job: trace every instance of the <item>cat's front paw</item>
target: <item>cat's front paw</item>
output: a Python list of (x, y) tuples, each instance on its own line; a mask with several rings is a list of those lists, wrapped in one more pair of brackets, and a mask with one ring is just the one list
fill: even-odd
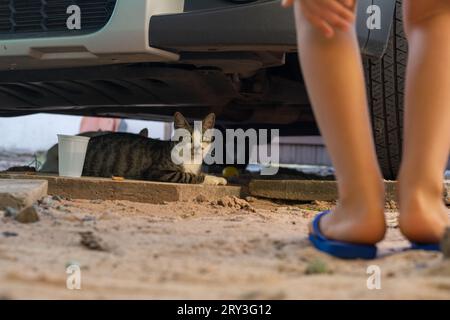
[(206, 175), (203, 183), (207, 185), (227, 185), (227, 181), (225, 178), (212, 176), (208, 175)]

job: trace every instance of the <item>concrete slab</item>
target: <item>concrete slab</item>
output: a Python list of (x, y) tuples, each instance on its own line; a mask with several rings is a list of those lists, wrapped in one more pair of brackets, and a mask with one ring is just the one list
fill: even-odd
[(48, 188), (48, 184), (46, 180), (36, 179), (31, 180), (27, 179), (25, 180), (23, 174), (21, 179), (14, 180), (8, 179), (0, 179), (0, 209), (5, 209), (6, 207), (10, 207), (19, 210), (30, 206), (38, 200), (47, 195)]
[(253, 196), (273, 199), (288, 200), (294, 200), (305, 201), (314, 200), (329, 201), (337, 198), (337, 192), (336, 183), (332, 181), (300, 180), (252, 180), (249, 185), (249, 193)]
[(0, 173), (0, 178), (11, 179), (31, 179), (44, 180), (48, 181), (48, 193), (51, 195), (57, 195), (75, 199), (104, 200), (125, 200), (137, 202), (152, 203), (158, 203), (179, 201), (192, 200), (201, 194), (209, 200), (217, 200), (226, 196), (235, 196), (239, 197), (241, 194), (241, 187), (233, 186), (216, 186), (196, 185), (165, 183), (132, 180), (116, 181), (111, 179), (86, 177), (78, 178), (69, 178), (50, 175), (23, 173)]
[[(300, 180), (251, 180), (249, 187), (249, 192), (251, 196), (275, 199), (286, 200), (309, 201), (315, 200), (324, 201), (332, 201), (337, 199), (337, 185), (335, 181)], [(386, 201), (396, 200), (396, 181), (385, 181), (386, 195)], [(445, 182), (445, 188), (446, 192), (445, 197), (446, 201), (450, 206), (450, 179)]]

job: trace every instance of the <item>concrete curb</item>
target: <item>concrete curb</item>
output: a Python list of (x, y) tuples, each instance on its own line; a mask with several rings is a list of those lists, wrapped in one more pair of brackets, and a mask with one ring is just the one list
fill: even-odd
[(0, 178), (13, 179), (36, 179), (48, 181), (48, 193), (51, 195), (59, 195), (65, 197), (76, 199), (101, 200), (125, 200), (137, 202), (152, 203), (157, 203), (192, 200), (201, 194), (209, 200), (217, 200), (226, 196), (235, 196), (239, 197), (241, 194), (241, 187), (233, 186), (220, 186), (198, 185), (178, 184), (131, 180), (115, 181), (111, 179), (86, 177), (78, 178), (69, 178), (50, 175), (35, 175), (19, 173), (0, 173)]
[(253, 196), (273, 199), (306, 201), (313, 200), (328, 201), (337, 199), (337, 192), (336, 183), (332, 181), (300, 180), (252, 180), (249, 185), (249, 193)]
[[(274, 199), (285, 200), (308, 201), (316, 200), (323, 201), (332, 201), (337, 200), (337, 185), (335, 181), (303, 180), (252, 180), (249, 185), (249, 193), (253, 196)], [(396, 199), (396, 181), (385, 181), (386, 195), (386, 200), (391, 201)], [(450, 204), (450, 180), (445, 180), (445, 197), (447, 204)]]
[(0, 179), (0, 209), (5, 209), (6, 207), (10, 207), (19, 210), (29, 207), (38, 200), (47, 195), (48, 188), (48, 184), (46, 180), (34, 179), (33, 180), (25, 179), (26, 177), (22, 176), (21, 179), (16, 180), (6, 179)]

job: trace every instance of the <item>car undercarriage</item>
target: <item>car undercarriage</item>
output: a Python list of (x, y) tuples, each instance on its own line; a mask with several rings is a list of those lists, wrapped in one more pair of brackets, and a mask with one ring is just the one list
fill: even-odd
[[(200, 118), (210, 112), (216, 113), (219, 126), (223, 128), (279, 128), (282, 135), (319, 135), (301, 73), (296, 52), (297, 47), (293, 13), (280, 7), (279, 1), (263, 0), (258, 1), (188, 0), (147, 1), (99, 0), (94, 3), (78, 0), (79, 7), (92, 16), (85, 30), (64, 30), (63, 19), (48, 20), (49, 14), (72, 1), (58, 0), (54, 6), (41, 0), (35, 0), (36, 7), (26, 7), (23, 0), (14, 0), (9, 7), (0, 7), (0, 13), (10, 18), (0, 23), (0, 116), (7, 117), (43, 112), (50, 113), (101, 116), (169, 121), (175, 111), (181, 111), (190, 118)], [(407, 48), (401, 24), (400, 2), (389, 4), (375, 0), (363, 0), (359, 2), (357, 32), (363, 55), (368, 83), (368, 93), (378, 151), (385, 177), (394, 178), (400, 159), (402, 106), (400, 97), (403, 90), (403, 77)], [(384, 16), (396, 18), (383, 19), (381, 30), (367, 28), (368, 9), (375, 5), (381, 6)], [(103, 16), (96, 15), (95, 5), (104, 6)], [(26, 15), (32, 11), (36, 16)]]

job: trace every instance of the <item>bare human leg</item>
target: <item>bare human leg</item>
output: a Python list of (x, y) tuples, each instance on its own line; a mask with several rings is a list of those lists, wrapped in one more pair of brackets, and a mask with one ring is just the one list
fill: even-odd
[(339, 190), (339, 202), (332, 214), (326, 216), (321, 220), (320, 227), (323, 234), (331, 239), (360, 244), (373, 244), (383, 239), (386, 229), (384, 215), (384, 187), (381, 173), (377, 161), (369, 117), (361, 58), (354, 28), (347, 30), (335, 30), (327, 33), (327, 26), (321, 28), (321, 22), (312, 23), (311, 18), (305, 16), (302, 7), (307, 1), (295, 1), (295, 9), (300, 58), (302, 69), (315, 115), (335, 168)]
[(410, 0), (405, 2), (404, 12), (405, 28), (408, 38), (410, 48), (406, 87), (406, 100), (403, 161), (399, 176), (400, 224), (400, 229), (409, 240), (419, 243), (435, 243), (439, 242), (448, 223), (448, 210), (443, 201), (443, 175), (450, 151), (450, 42), (448, 38), (450, 30), (450, 1), (434, 0)]

